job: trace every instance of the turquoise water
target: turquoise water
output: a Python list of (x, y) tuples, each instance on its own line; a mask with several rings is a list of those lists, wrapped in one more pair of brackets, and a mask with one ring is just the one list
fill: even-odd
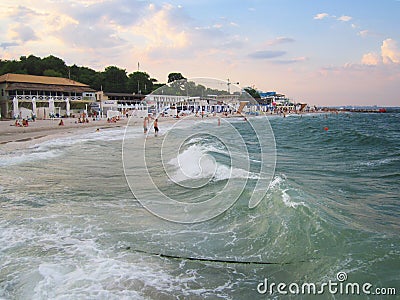
[[(160, 120), (161, 136), (145, 140), (140, 128), (113, 129), (54, 139), (19, 151), (0, 153), (0, 299), (187, 299), (219, 298), (232, 299), (281, 298), (277, 291), (273, 294), (260, 295), (256, 287), (266, 279), (271, 283), (336, 282), (338, 272), (347, 272), (347, 282), (372, 283), (373, 289), (394, 287), (399, 295), (400, 245), (399, 241), (400, 213), (400, 113), (393, 112), (384, 114), (345, 114), (311, 115), (268, 118), (274, 133), (273, 140), (266, 117), (251, 119), (252, 126), (240, 119), (231, 119), (218, 127), (215, 120), (182, 122), (177, 128)], [(214, 217), (203, 222), (185, 224), (158, 217), (144, 208), (143, 197), (154, 200), (161, 213), (170, 218), (182, 216), (182, 212), (161, 203), (151, 184), (155, 184), (160, 193), (188, 204), (217, 199), (208, 208), (207, 214), (218, 211)], [(348, 295), (331, 295), (327, 290), (317, 297), (328, 299), (341, 298), (348, 299)], [(255, 208), (249, 209), (249, 199), (253, 196), (263, 198)], [(146, 168), (142, 165), (143, 157), (137, 154), (145, 148)], [(303, 294), (286, 298), (310, 298)], [(373, 294), (359, 298), (380, 298)], [(147, 171), (154, 183), (146, 181)], [(260, 134), (258, 141), (254, 136), (254, 129)], [(220, 209), (224, 203), (231, 203), (227, 208)], [(244, 143), (239, 143), (238, 135), (242, 137)]]

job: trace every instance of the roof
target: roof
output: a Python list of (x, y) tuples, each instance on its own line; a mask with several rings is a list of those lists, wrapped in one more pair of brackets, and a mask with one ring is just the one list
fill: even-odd
[(126, 93), (122, 93), (108, 92), (104, 92), (102, 93), (106, 96), (124, 97), (128, 97), (139, 98), (143, 98), (146, 96), (141, 94)]
[(36, 84), (57, 85), (83, 87), (89, 88), (89, 86), (87, 85), (70, 79), (58, 77), (40, 76), (21, 74), (16, 74), (8, 73), (0, 76), (0, 83), (6, 82), (9, 83), (27, 83)]
[(63, 85), (47, 84), (25, 83), (9, 83), (7, 87), (6, 88), (7, 91), (18, 90), (34, 90), (43, 91), (64, 92), (79, 93), (90, 92), (94, 92), (96, 91), (87, 86), (83, 86)]

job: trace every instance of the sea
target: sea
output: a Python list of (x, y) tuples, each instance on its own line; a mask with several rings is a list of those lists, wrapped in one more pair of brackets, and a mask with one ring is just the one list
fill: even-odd
[(155, 138), (152, 127), (146, 136), (140, 124), (131, 122), (125, 127), (91, 130), (54, 138), (14, 150), (0, 149), (0, 299), (315, 299), (381, 299), (383, 294), (388, 299), (400, 298), (400, 110), (389, 110), (385, 113), (326, 113), (280, 116), (256, 116), (221, 119), (219, 126), (216, 118), (184, 119), (174, 124), (159, 118), (160, 134)]

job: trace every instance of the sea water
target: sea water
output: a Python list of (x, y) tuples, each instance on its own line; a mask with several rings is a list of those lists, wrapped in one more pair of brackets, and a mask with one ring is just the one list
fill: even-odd
[[(228, 119), (218, 126), (216, 119), (182, 122), (177, 128), (160, 120), (161, 136), (154, 138), (152, 132), (146, 138), (139, 127), (119, 128), (57, 138), (20, 150), (0, 152), (0, 299), (201, 299), (205, 298), (246, 299), (257, 297), (281, 298), (280, 292), (261, 294), (265, 282), (290, 284), (339, 282), (370, 283), (376, 288), (396, 288), (397, 298), (400, 291), (400, 202), (400, 112), (389, 112), (384, 114), (318, 114), (252, 118), (251, 122), (267, 141), (257, 141), (248, 123), (239, 118)], [(167, 196), (188, 205), (203, 202), (213, 196), (215, 200), (217, 213), (209, 219), (180, 222), (173, 210), (159, 202), (166, 215), (156, 216), (144, 200), (158, 195)], [(344, 295), (324, 290), (319, 298), (332, 299)], [(262, 194), (262, 200), (253, 208), (249, 208), (249, 198)], [(376, 295), (370, 294), (359, 297), (375, 299)], [(218, 204), (231, 203), (220, 211)], [(259, 156), (266, 145), (267, 156)], [(338, 274), (347, 275), (346, 281), (338, 278)], [(243, 138), (243, 144), (238, 142), (237, 134)], [(169, 134), (169, 143), (161, 143)], [(271, 141), (270, 127), (275, 135)], [(149, 173), (152, 183), (145, 178)], [(306, 294), (296, 295), (308, 299)], [(145, 153), (144, 158), (135, 153)], [(154, 194), (154, 184), (159, 194)]]

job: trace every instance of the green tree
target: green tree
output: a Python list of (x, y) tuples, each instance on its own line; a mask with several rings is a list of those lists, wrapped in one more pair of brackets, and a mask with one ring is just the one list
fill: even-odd
[(179, 80), (186, 79), (181, 73), (170, 73), (168, 76), (168, 83), (169, 83)]
[(250, 88), (245, 88), (244, 90), (251, 96), (255, 99), (260, 99), (261, 97), (259, 93), (254, 89), (249, 87)]
[(113, 66), (108, 66), (103, 73), (104, 75), (103, 90), (107, 92), (118, 92), (123, 93), (127, 92), (127, 84), (128, 78), (126, 74), (126, 70), (118, 68), (119, 67)]
[(55, 77), (64, 77), (62, 76), (64, 75), (59, 72), (52, 69), (46, 69), (43, 73), (44, 76)]
[(43, 75), (42, 59), (39, 57), (32, 55), (27, 56), (29, 57), (23, 56), (20, 57), (20, 68), (25, 70), (26, 74), (33, 75)]
[(68, 78), (68, 69), (64, 61), (61, 59), (52, 55), (49, 56), (42, 59), (43, 71), (46, 70), (51, 69), (63, 75), (61, 76), (64, 77)]
[(155, 79), (150, 78), (149, 74), (145, 72), (136, 71), (128, 75), (128, 79), (127, 86), (128, 92), (133, 92), (141, 94), (147, 94), (152, 92), (153, 90), (153, 84)]

